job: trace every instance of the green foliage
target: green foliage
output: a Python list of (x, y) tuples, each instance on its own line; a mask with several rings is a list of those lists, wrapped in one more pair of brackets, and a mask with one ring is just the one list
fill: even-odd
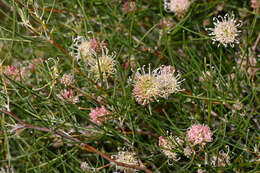
[[(128, 14), (121, 9), (125, 1), (113, 0), (90, 0), (60, 1), (45, 0), (17, 1), (0, 1), (0, 58), (1, 68), (0, 99), (0, 110), (8, 110), (28, 124), (51, 129), (51, 133), (27, 128), (16, 128), (19, 122), (4, 113), (0, 113), (0, 168), (12, 167), (17, 172), (86, 172), (100, 168), (110, 162), (79, 144), (52, 133), (56, 130), (62, 131), (90, 145), (109, 156), (118, 154), (120, 148), (133, 152), (143, 165), (154, 172), (196, 172), (201, 169), (207, 172), (257, 172), (259, 168), (259, 115), (260, 111), (259, 88), (259, 46), (255, 46), (260, 28), (258, 9), (253, 10), (250, 6), (250, 1), (206, 0), (193, 1), (184, 16), (179, 19), (172, 13), (165, 12), (163, 2), (159, 0), (135, 0), (136, 8)], [(160, 99), (144, 106), (137, 103), (134, 97), (131, 79), (138, 68), (149, 64), (153, 70), (161, 65), (171, 65), (179, 72), (182, 82), (180, 86), (183, 90), (170, 95), (168, 99)], [(80, 35), (88, 40), (93, 38), (103, 40), (110, 54), (115, 53), (115, 74), (106, 81), (97, 81), (90, 72), (87, 63), (77, 61), (71, 48), (73, 39)], [(158, 136), (168, 137), (168, 132), (185, 140), (186, 133), (191, 124), (208, 124), (213, 134), (213, 141), (208, 143), (203, 147), (193, 146), (197, 152), (191, 157), (185, 157), (182, 146), (178, 146), (178, 161), (174, 161), (166, 157), (158, 145)], [(238, 37), (239, 43), (233, 48), (213, 45), (205, 28), (213, 27), (212, 17), (234, 12), (237, 20), (241, 20), (243, 24)], [(91, 110), (103, 105), (109, 110), (109, 115), (105, 115), (101, 124), (95, 124), (90, 117)], [(214, 155), (219, 155), (222, 151), (229, 154), (230, 164), (223, 167), (212, 166), (211, 161)], [(64, 74), (70, 74), (73, 78), (73, 83), (68, 86), (61, 84), (60, 80)], [(5, 71), (11, 64), (19, 70), (19, 76), (9, 76)], [(70, 99), (59, 97), (64, 89), (73, 91), (74, 96)], [(173, 24), (169, 27), (165, 26), (158, 28), (159, 22), (165, 19)], [(115, 166), (105, 166), (100, 172), (115, 172)], [(81, 170), (81, 163), (86, 161), (91, 170)], [(74, 97), (79, 99), (73, 103)], [(98, 51), (97, 56), (102, 54)]]

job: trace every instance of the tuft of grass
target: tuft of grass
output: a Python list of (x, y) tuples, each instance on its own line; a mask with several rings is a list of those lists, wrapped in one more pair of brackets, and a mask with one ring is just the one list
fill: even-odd
[[(15, 0), (13, 1), (0, 1), (0, 77), (0, 172), (109, 172), (120, 171), (120, 163), (128, 163), (120, 157), (120, 152), (127, 151), (133, 154), (138, 161), (138, 167), (129, 171), (163, 172), (259, 172), (259, 116), (260, 112), (259, 87), (259, 33), (259, 9), (251, 9), (250, 1), (206, 0), (193, 1), (184, 15), (180, 18), (164, 10), (164, 2), (160, 0), (135, 0), (135, 7), (129, 12), (122, 11), (122, 6), (127, 1), (113, 0), (64, 1), (38, 0), (31, 1)], [(155, 69), (162, 65), (170, 65), (179, 72), (182, 80), (180, 92), (171, 95), (166, 99), (161, 98), (144, 106), (136, 102), (133, 92), (133, 82), (136, 71), (145, 65)], [(82, 36), (87, 40), (96, 39), (100, 45), (103, 39), (109, 54), (115, 53), (114, 74), (106, 80), (101, 76), (100, 80), (95, 79), (86, 62), (77, 60), (72, 50), (73, 40), (77, 36)], [(227, 14), (233, 14), (243, 23), (238, 36), (240, 43), (233, 48), (213, 45), (206, 28), (214, 27), (212, 17)], [(192, 124), (203, 124), (209, 126), (212, 133), (212, 142), (208, 142), (204, 147), (190, 143), (186, 137), (186, 133)], [(169, 151), (177, 153), (178, 159), (167, 158), (162, 149), (158, 144), (159, 137), (169, 140), (169, 134), (182, 139), (186, 145), (192, 146), (193, 154), (188, 158), (184, 153), (184, 146), (178, 145)], [(109, 113), (100, 117), (101, 123), (97, 124), (92, 120), (90, 114), (93, 110), (104, 106)], [(74, 82), (68, 86), (59, 82), (64, 74), (70, 74)], [(221, 153), (228, 154), (229, 159), (224, 160), (224, 167), (212, 163), (212, 159), (223, 159)], [(12, 66), (18, 71), (17, 75), (7, 75), (6, 70)], [(103, 53), (96, 51), (99, 73), (103, 72), (98, 57)], [(158, 27), (159, 23), (164, 20), (170, 21), (171, 25)], [(72, 92), (65, 98), (61, 91)], [(170, 140), (170, 145), (177, 142)], [(114, 160), (120, 162), (117, 166)], [(82, 163), (86, 163), (86, 169)]]

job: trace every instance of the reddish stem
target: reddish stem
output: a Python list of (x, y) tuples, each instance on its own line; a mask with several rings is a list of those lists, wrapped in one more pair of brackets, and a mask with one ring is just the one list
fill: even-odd
[(125, 164), (127, 163), (118, 162), (110, 158), (110, 157), (99, 151), (93, 147), (87, 144), (80, 141), (79, 139), (71, 137), (72, 136), (68, 135), (61, 131), (57, 130), (52, 130), (47, 128), (36, 126), (30, 124), (26, 124), (24, 121), (19, 118), (14, 114), (11, 112), (4, 110), (0, 109), (0, 111), (13, 118), (19, 122), (19, 123), (24, 126), (21, 128), (26, 128), (33, 129), (45, 132), (52, 133), (56, 134), (62, 137), (74, 142), (79, 143), (85, 147), (86, 148), (96, 153), (107, 160), (112, 163), (114, 163), (119, 166), (131, 168), (139, 170), (142, 170), (146, 172), (147, 173), (152, 173), (152, 171), (144, 167), (133, 165)]

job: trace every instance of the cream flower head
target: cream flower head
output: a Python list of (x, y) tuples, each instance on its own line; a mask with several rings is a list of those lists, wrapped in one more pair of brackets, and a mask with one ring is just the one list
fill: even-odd
[(172, 12), (179, 18), (181, 18), (187, 10), (188, 9), (190, 4), (189, 0), (164, 0), (164, 9), (168, 12)]
[(143, 104), (145, 106), (147, 103), (152, 102), (158, 98), (160, 92), (159, 87), (159, 83), (156, 77), (157, 75), (157, 70), (151, 71), (150, 65), (149, 64), (148, 73), (145, 72), (145, 66), (141, 67), (143, 68), (138, 68), (136, 74), (135, 72), (134, 84), (134, 88), (133, 90), (134, 96), (139, 104)]
[(77, 61), (81, 61), (80, 60), (86, 63), (91, 59), (94, 54), (95, 50), (95, 48), (93, 44), (93, 39), (84, 39), (86, 38), (82, 36), (78, 36), (72, 39), (73, 42), (70, 48), (71, 50), (70, 54), (75, 56)]
[(237, 24), (237, 20), (236, 22), (235, 17), (233, 13), (230, 18), (229, 14), (225, 14), (224, 18), (221, 16), (215, 17), (213, 18), (214, 28), (208, 28), (205, 30), (213, 31), (208, 35), (212, 36), (213, 44), (216, 42), (220, 42), (218, 44), (219, 47), (222, 43), (226, 48), (229, 43), (232, 46), (230, 47), (234, 47), (234, 43), (238, 44), (239, 42), (236, 37), (238, 36), (241, 31), (238, 30), (238, 27), (242, 26), (242, 22), (240, 20)]
[(102, 55), (99, 55), (101, 56), (95, 54), (95, 58), (91, 58), (88, 63), (90, 74), (94, 77), (96, 81), (101, 81), (102, 78), (104, 82), (105, 81), (115, 73), (116, 69), (115, 67), (116, 61), (114, 60), (116, 55), (117, 54), (113, 53), (110, 55), (108, 54), (108, 50), (109, 49), (105, 48), (103, 49), (102, 50)]

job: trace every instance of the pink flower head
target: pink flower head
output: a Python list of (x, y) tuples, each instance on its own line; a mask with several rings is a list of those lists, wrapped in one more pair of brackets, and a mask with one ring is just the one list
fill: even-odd
[(93, 38), (89, 40), (90, 44), (90, 48), (94, 51), (98, 51), (99, 52), (106, 47), (106, 44), (104, 40), (100, 41), (99, 37), (98, 39)]
[(167, 144), (167, 140), (165, 139), (161, 136), (160, 135), (158, 145), (159, 147), (163, 147), (166, 142)]
[(252, 0), (250, 1), (251, 5), (251, 8), (256, 9), (258, 8), (258, 0)]
[(5, 74), (8, 76), (13, 78), (18, 81), (20, 80), (20, 76), (18, 68), (17, 70), (14, 66), (8, 66), (5, 71)]
[(122, 6), (122, 11), (126, 13), (128, 13), (133, 11), (136, 5), (135, 2), (131, 1), (126, 1)]
[(62, 97), (66, 99), (71, 98), (74, 96), (73, 91), (71, 90), (67, 90), (65, 89), (60, 92), (60, 93)]
[[(92, 122), (98, 124), (100, 124), (102, 119), (103, 119), (103, 116), (108, 115), (106, 114), (110, 114), (109, 113), (103, 105), (101, 108), (96, 107), (96, 109), (91, 109), (91, 111), (89, 115), (90, 115), (91, 119)], [(107, 120), (107, 118), (104, 119)]]
[(96, 49), (98, 45), (98, 41), (94, 38), (93, 38), (91, 39), (90, 40), (90, 45), (91, 49), (95, 50)]
[(200, 144), (204, 146), (206, 143), (207, 142), (211, 142), (212, 140), (212, 134), (209, 127), (207, 125), (195, 124), (191, 126), (188, 131), (186, 135), (187, 140), (193, 143), (195, 144), (193, 145)]
[(60, 83), (66, 85), (64, 86), (68, 86), (72, 84), (73, 82), (73, 77), (71, 75), (65, 74), (64, 74), (60, 80)]
[(65, 89), (63, 90), (60, 91), (60, 94), (56, 95), (62, 100), (66, 100), (65, 99), (72, 102), (73, 103), (75, 103), (79, 101), (79, 100), (78, 96), (74, 96), (73, 90), (72, 89), (68, 90)]

